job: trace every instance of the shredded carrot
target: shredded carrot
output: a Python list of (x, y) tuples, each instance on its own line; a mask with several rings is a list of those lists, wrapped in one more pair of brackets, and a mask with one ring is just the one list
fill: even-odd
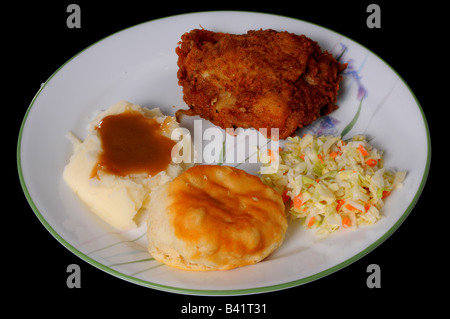
[(290, 196), (287, 195), (288, 190), (287, 189), (283, 191), (282, 196), (283, 202), (286, 203), (289, 199), (290, 201)]
[(310, 228), (312, 227), (315, 221), (315, 216), (312, 216), (309, 221), (307, 227)]
[(361, 210), (355, 207), (350, 204), (346, 204), (348, 205), (345, 205), (345, 209), (346, 208), (351, 211), (357, 210), (358, 211), (362, 212)]
[(337, 204), (336, 211), (338, 212), (342, 206), (345, 202), (345, 200), (337, 200), (338, 206)]
[(345, 229), (346, 228), (351, 226), (351, 221), (349, 217), (346, 217), (342, 218), (342, 225)]
[(318, 154), (318, 158), (321, 163), (324, 163), (323, 158), (321, 154)]
[(303, 160), (304, 160), (305, 155), (303, 154), (299, 157)]
[(365, 206), (365, 212), (369, 212), (367, 211), (370, 209), (371, 205), (372, 204), (369, 203), (365, 204), (364, 208)]
[(275, 152), (272, 151), (272, 149), (268, 149), (268, 154), (270, 157), (270, 161), (271, 163), (276, 161)]
[(391, 192), (389, 191), (383, 191), (382, 195), (382, 199), (384, 199), (389, 196)]
[(302, 199), (302, 195), (300, 192), (298, 195), (294, 197), (293, 204), (295, 208), (299, 209), (302, 205), (303, 204)]
[(366, 149), (361, 145), (363, 144), (359, 144), (358, 149), (363, 156), (368, 156), (369, 154)]
[(376, 165), (377, 165), (377, 160), (373, 159), (368, 159), (366, 162), (366, 164), (372, 167)]
[(330, 155), (330, 157), (334, 159), (338, 154), (337, 152), (332, 152), (328, 155)]

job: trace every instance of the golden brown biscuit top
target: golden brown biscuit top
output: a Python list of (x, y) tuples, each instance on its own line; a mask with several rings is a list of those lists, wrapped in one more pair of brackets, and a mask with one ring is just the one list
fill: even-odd
[(242, 170), (227, 166), (205, 165), (199, 165), (191, 168), (176, 178), (169, 186), (170, 203), (168, 209), (175, 236), (193, 247), (197, 247), (196, 254), (190, 258), (207, 258), (212, 262), (219, 264), (228, 263), (228, 259), (249, 254), (256, 255), (261, 254), (269, 247), (275, 244), (279, 245), (283, 239), (287, 226), (283, 202), (281, 196), (271, 188), (263, 184), (257, 176), (251, 175)]

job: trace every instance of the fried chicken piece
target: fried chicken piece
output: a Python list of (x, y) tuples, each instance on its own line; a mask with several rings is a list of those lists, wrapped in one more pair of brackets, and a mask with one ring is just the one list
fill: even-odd
[(336, 109), (336, 97), (342, 77), (339, 73), (345, 69), (347, 65), (337, 62), (329, 52), (322, 52), (318, 44), (305, 36), (271, 30), (248, 31), (247, 34), (239, 35), (196, 29), (182, 35), (179, 45), (176, 49), (178, 57), (178, 84), (183, 87), (183, 98), (190, 110), (181, 110), (177, 114), (199, 115), (224, 129), (234, 127), (250, 128), (266, 128), (270, 138), (272, 128), (279, 128), (279, 139), (294, 135), (298, 128), (309, 124), (322, 115), (327, 114)]

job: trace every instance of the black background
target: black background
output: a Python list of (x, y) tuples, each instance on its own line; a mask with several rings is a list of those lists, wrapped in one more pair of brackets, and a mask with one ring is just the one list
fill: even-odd
[[(14, 187), (8, 187), (8, 192), (4, 199), (3, 251), (2, 264), (7, 304), (19, 314), (30, 309), (36, 314), (85, 315), (93, 312), (100, 314), (163, 316), (182, 318), (181, 307), (188, 304), (224, 307), (225, 303), (266, 303), (265, 317), (319, 315), (385, 315), (389, 313), (424, 310), (429, 314), (441, 305), (437, 298), (445, 295), (448, 261), (442, 259), (447, 250), (444, 245), (449, 239), (442, 239), (437, 235), (446, 233), (449, 210), (444, 197), (438, 194), (440, 181), (448, 179), (440, 166), (439, 160), (448, 144), (433, 145), (433, 159), (427, 184), (413, 211), (397, 231), (372, 252), (337, 272), (310, 283), (276, 292), (234, 297), (200, 297), (163, 292), (139, 286), (114, 277), (81, 260), (54, 239), (35, 216), (23, 195), (17, 175), (15, 159), (17, 138), (21, 122), (29, 105), (40, 86), (66, 61), (88, 46), (117, 31), (153, 19), (182, 13), (215, 10), (235, 10), (265, 12), (297, 18), (332, 29), (362, 44), (382, 58), (398, 72), (415, 94), (425, 113), (433, 140), (445, 132), (445, 110), (448, 106), (445, 87), (448, 70), (447, 28), (445, 8), (430, 2), (420, 4), (408, 1), (275, 1), (211, 3), (193, 2), (189, 3), (138, 1), (109, 2), (93, 1), (59, 1), (54, 4), (40, 3), (27, 4), (19, 2), (3, 10), (2, 26), (5, 79), (7, 84), (3, 86), (4, 104), (3, 131), (9, 144), (8, 154), (11, 161), (6, 168)], [(367, 7), (371, 2), (381, 6), (381, 29), (369, 29), (366, 25)], [(66, 25), (67, 7), (72, 2), (81, 7), (81, 29), (69, 29)], [(81, 267), (81, 289), (70, 289), (66, 286), (67, 266), (74, 263)], [(369, 289), (366, 284), (367, 268), (371, 263), (381, 266), (381, 289)], [(236, 314), (232, 316), (245, 318), (263, 316)], [(14, 129), (10, 128), (9, 121), (14, 121)], [(216, 313), (215, 318), (225, 315)], [(18, 307), (11, 301), (18, 301)]]

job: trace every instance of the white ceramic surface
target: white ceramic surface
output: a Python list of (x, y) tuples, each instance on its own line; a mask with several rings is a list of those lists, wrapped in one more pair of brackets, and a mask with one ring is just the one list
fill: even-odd
[[(299, 20), (273, 15), (244, 12), (205, 12), (175, 16), (143, 23), (112, 35), (87, 48), (68, 61), (52, 75), (35, 96), (25, 116), (18, 140), (18, 170), (23, 189), (32, 208), (45, 227), (68, 249), (86, 261), (113, 275), (137, 284), (162, 290), (188, 294), (213, 295), (235, 295), (277, 290), (302, 284), (317, 279), (342, 268), (369, 252), (393, 233), (412, 210), (425, 184), (430, 164), (430, 139), (425, 117), (414, 95), (398, 74), (376, 55), (352, 40), (330, 30)], [(385, 151), (385, 166), (389, 169), (404, 170), (408, 172), (403, 188), (393, 191), (382, 211), (384, 216), (376, 225), (352, 231), (343, 231), (319, 240), (310, 232), (295, 224), (290, 224), (284, 245), (262, 263), (223, 272), (191, 272), (173, 269), (153, 260), (146, 250), (145, 228), (123, 232), (116, 231), (91, 214), (79, 201), (62, 180), (61, 175), (72, 151), (70, 142), (65, 136), (70, 130), (83, 139), (87, 133), (87, 124), (94, 114), (123, 99), (149, 107), (159, 107), (164, 114), (173, 115), (178, 108), (187, 108), (182, 99), (182, 91), (177, 82), (177, 59), (175, 48), (183, 33), (200, 26), (213, 31), (244, 33), (249, 29), (269, 28), (303, 34), (317, 41), (321, 47), (350, 65), (345, 72), (338, 100), (339, 109), (300, 131), (318, 134), (344, 134), (346, 138), (356, 134), (366, 134), (374, 146)], [(254, 173), (259, 168), (259, 164), (245, 163), (227, 163)], [(182, 125), (192, 130), (194, 118), (183, 118)], [(204, 128), (212, 126), (203, 120)]]

